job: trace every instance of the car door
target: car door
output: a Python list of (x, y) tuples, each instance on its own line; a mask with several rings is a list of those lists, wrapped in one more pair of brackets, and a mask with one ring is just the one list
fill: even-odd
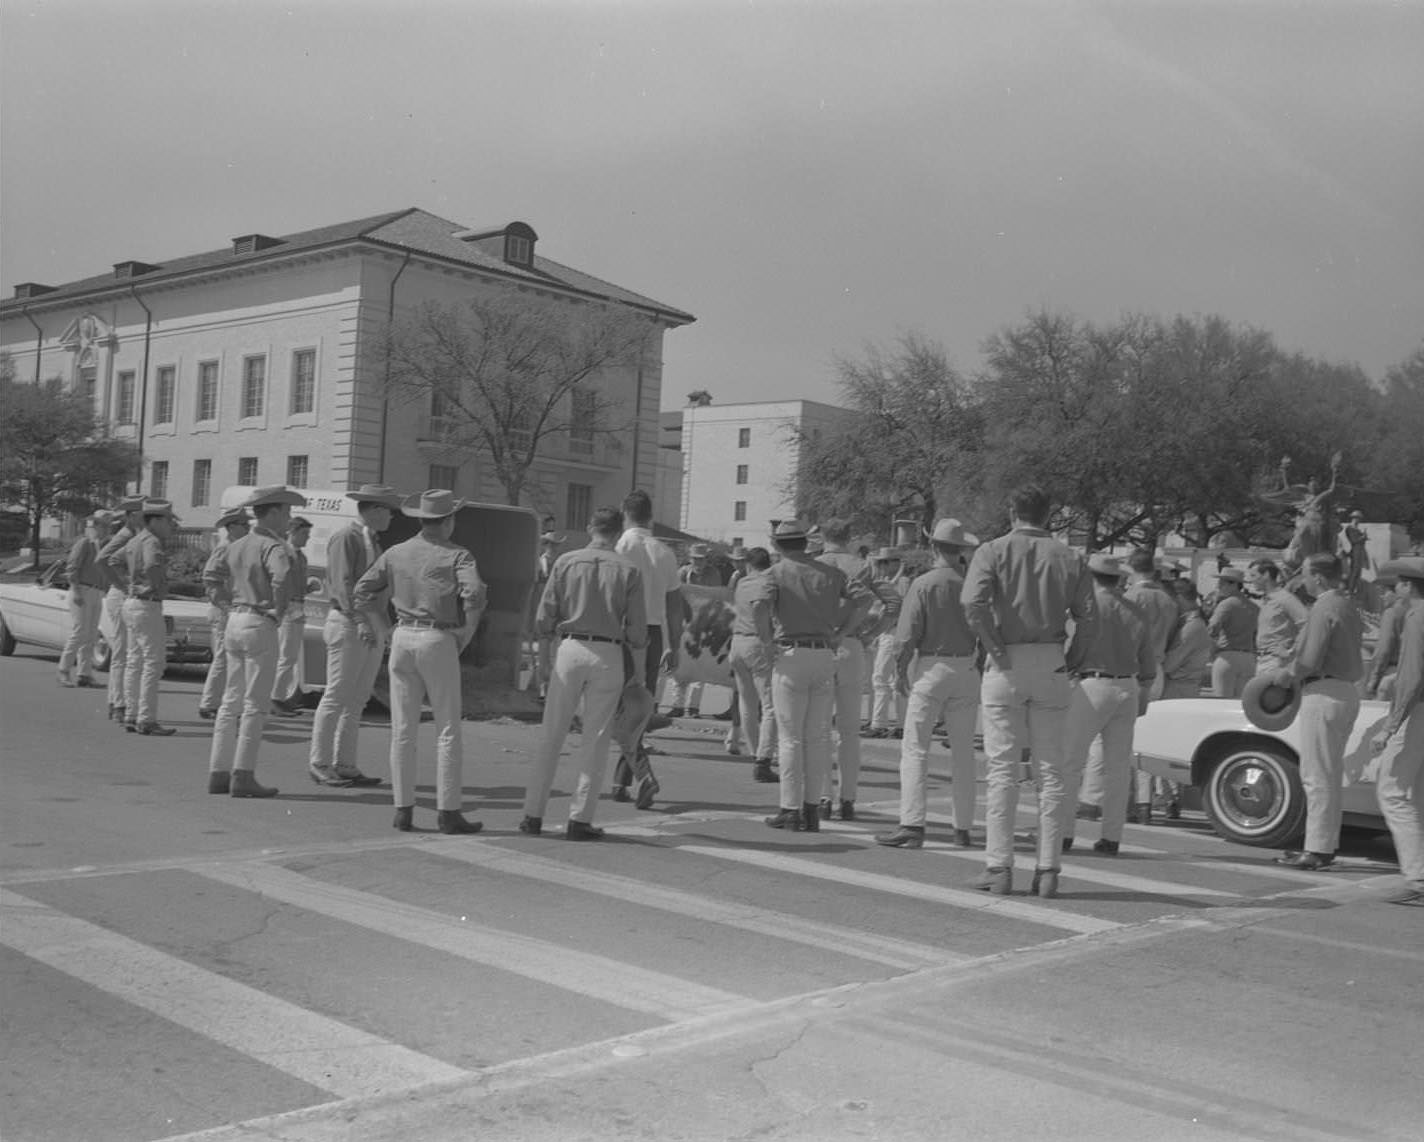
[(13, 584), (6, 587), (3, 608), (6, 624), (18, 641), (56, 649), (61, 649), (67, 639), (69, 624), (67, 593), (68, 585), (63, 561), (55, 561), (47, 566), (35, 582)]

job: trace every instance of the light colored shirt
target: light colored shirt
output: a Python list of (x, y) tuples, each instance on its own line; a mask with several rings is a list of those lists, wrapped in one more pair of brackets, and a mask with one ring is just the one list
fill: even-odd
[(733, 636), (747, 636), (756, 637), (758, 633), (755, 619), (754, 604), (761, 594), (757, 579), (766, 572), (749, 572), (736, 581), (732, 589), (734, 613), (732, 632)]
[(934, 567), (911, 583), (899, 615), (896, 632), (897, 652), (908, 658), (908, 651), (927, 656), (968, 657), (975, 654), (976, 638), (965, 617), (962, 602), (964, 578), (956, 569), (945, 567)]
[(1294, 650), (1295, 660), (1290, 668), (1295, 678), (1327, 677), (1355, 683), (1363, 676), (1362, 653), (1363, 621), (1358, 608), (1340, 589), (1332, 589), (1317, 597), (1309, 612), (1306, 624), (1299, 636)]
[(1409, 603), (1402, 629), (1399, 656), (1399, 667), (1386, 725), (1392, 735), (1424, 700), (1424, 600), (1415, 599)]
[(1067, 667), (1074, 670), (1096, 637), (1097, 615), (1093, 584), (1085, 559), (1041, 528), (1017, 526), (1007, 535), (989, 541), (976, 550), (966, 575), (962, 598), (968, 620), (992, 654), (998, 655), (1010, 644), (1064, 644), (1070, 615), (1074, 622), (1073, 636), (1065, 651)]
[(230, 542), (224, 555), (232, 604), (253, 607), (280, 622), (290, 600), (292, 568), (290, 549), (284, 540), (264, 527), (256, 526), (249, 533)]
[(145, 528), (129, 541), (124, 550), (129, 597), (149, 601), (163, 601), (167, 596), (167, 556), (161, 539), (153, 532)]
[(98, 560), (107, 578), (109, 587), (127, 593), (128, 585), (127, 567), (125, 551), (136, 532), (125, 523), (99, 551)]
[(368, 528), (360, 522), (355, 522), (334, 532), (327, 541), (326, 562), (328, 596), (333, 607), (346, 614), (354, 613), (353, 593), (357, 583), (378, 557), (375, 541)]
[(1378, 690), (1384, 676), (1398, 663), (1403, 628), (1410, 606), (1410, 600), (1397, 597), (1381, 616), (1375, 650), (1367, 671), (1367, 690), (1372, 693)]
[(666, 608), (668, 593), (678, 590), (680, 578), (676, 557), (668, 546), (653, 537), (649, 528), (629, 527), (624, 530), (615, 547), (615, 551), (626, 558), (639, 572), (643, 589), (646, 620), (647, 624), (666, 628), (667, 623)]
[(202, 575), (209, 600), (214, 606), (225, 609), (230, 607), (232, 603), (231, 578), (226, 559), (227, 552), (231, 541), (223, 538), (214, 548), (205, 562)]
[[(775, 639), (813, 639), (833, 641), (839, 638), (846, 618), (854, 619), (873, 602), (873, 593), (861, 582), (849, 579), (838, 569), (797, 552), (785, 552), (783, 558), (755, 580), (759, 589), (753, 603), (753, 611), (766, 609)], [(851, 603), (849, 612), (842, 604)]]
[(1098, 616), (1097, 636), (1085, 652), (1079, 670), (1084, 673), (1092, 671), (1118, 678), (1136, 677), (1141, 685), (1150, 685), (1156, 680), (1157, 664), (1149, 623), (1141, 609), (1120, 590), (1097, 585), (1094, 589)]
[(384, 599), (388, 591), (398, 619), (431, 622), (450, 629), (462, 628), (485, 607), (488, 591), (478, 573), (476, 562), (468, 549), (448, 540), (432, 540), (421, 533), (383, 552), (357, 582), (351, 601), (357, 611), (384, 613)]
[(1255, 604), (1239, 595), (1227, 595), (1222, 597), (1213, 610), (1207, 628), (1216, 650), (1253, 653), (1257, 611)]
[(98, 562), (99, 546), (90, 536), (81, 536), (71, 548), (66, 561), (66, 571), (68, 582), (71, 588), (86, 587), (99, 589), (107, 587), (108, 579)]
[[(874, 578), (872, 566), (869, 562), (853, 552), (837, 549), (822, 551), (815, 559), (841, 570), (848, 579), (859, 582), (869, 589), (873, 590)], [(865, 639), (874, 633), (886, 628), (887, 622), (882, 612), (876, 616), (868, 615), (856, 630), (847, 630), (848, 635)]]
[(1162, 665), (1178, 628), (1180, 613), (1176, 598), (1157, 583), (1150, 581), (1140, 581), (1130, 585), (1123, 594), (1126, 599), (1137, 607), (1147, 625), (1149, 637), (1156, 663)]
[(1211, 636), (1207, 632), (1206, 622), (1198, 610), (1194, 608), (1182, 617), (1173, 647), (1168, 652), (1163, 665), (1164, 678), (1171, 681), (1191, 681), (1199, 683), (1205, 673), (1213, 651)]
[(634, 650), (647, 645), (646, 598), (641, 574), (630, 559), (609, 548), (591, 546), (563, 554), (555, 561), (541, 599), (538, 617), (538, 628), (542, 634), (584, 635), (621, 641)]
[(1256, 648), (1258, 655), (1270, 655), (1285, 662), (1293, 651), (1299, 633), (1307, 621), (1309, 609), (1297, 596), (1282, 587), (1268, 593), (1257, 605)]

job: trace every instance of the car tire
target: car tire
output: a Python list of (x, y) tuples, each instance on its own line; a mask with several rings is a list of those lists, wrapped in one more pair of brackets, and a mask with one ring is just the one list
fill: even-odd
[(1255, 847), (1282, 848), (1290, 847), (1303, 836), (1307, 811), (1305, 791), (1300, 779), (1297, 761), (1285, 747), (1273, 742), (1236, 743), (1213, 762), (1202, 788), (1202, 806), (1216, 833), (1226, 839)]
[(9, 628), (4, 621), (3, 616), (0, 616), (0, 656), (10, 656), (14, 653), (17, 643)]
[(103, 635), (99, 633), (93, 646), (92, 659), (92, 666), (95, 671), (108, 672), (111, 663), (112, 649)]

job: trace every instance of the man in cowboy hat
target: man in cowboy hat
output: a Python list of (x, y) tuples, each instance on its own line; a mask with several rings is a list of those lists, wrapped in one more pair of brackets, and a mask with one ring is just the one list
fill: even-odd
[[(938, 521), (930, 537), (935, 565), (910, 585), (895, 631), (898, 689), (908, 696), (900, 758), (900, 827), (875, 838), (879, 844), (894, 847), (921, 848), (926, 828), (927, 761), (934, 728), (944, 714), (951, 753), (953, 843), (960, 848), (970, 847), (976, 792), (974, 745), (981, 679), (976, 666), (976, 638), (964, 615), (962, 557), (979, 543), (955, 518)], [(914, 662), (913, 682), (908, 673)]]
[(527, 785), (521, 832), (540, 835), (559, 755), (574, 713), (582, 706), (582, 732), (578, 759), (579, 775), (564, 835), (572, 841), (601, 840), (604, 831), (592, 823), (607, 765), (613, 719), (625, 682), (625, 665), (637, 666), (646, 642), (645, 597), (639, 569), (614, 549), (623, 531), (623, 512), (606, 506), (595, 511), (588, 526), (589, 545), (559, 556), (539, 603), (538, 629), (559, 639), (542, 724), (542, 738)]
[(109, 717), (122, 723), (126, 722), (128, 636), (122, 609), (128, 594), (127, 564), (123, 554), (128, 544), (143, 527), (142, 508), (144, 497), (134, 496), (122, 499), (114, 513), (116, 528), (99, 552), (98, 561), (108, 581), (108, 588), (104, 602), (104, 609), (112, 631), (108, 685)]
[(292, 561), (292, 573), (289, 580), (288, 605), (279, 625), (277, 666), (272, 693), (272, 708), (280, 716), (289, 717), (298, 716), (300, 709), (298, 702), (301, 693), (303, 642), (305, 626), (305, 604), (308, 562), (303, 550), (311, 535), (312, 523), (304, 517), (291, 518), (286, 531), (287, 544)]
[(58, 684), (68, 687), (96, 687), (92, 672), (92, 655), (98, 635), (99, 616), (108, 579), (98, 560), (99, 552), (109, 537), (110, 513), (100, 511), (87, 518), (85, 531), (71, 547), (66, 562), (71, 629), (58, 665)]
[[(684, 584), (713, 587), (722, 585), (720, 574), (709, 562), (710, 548), (706, 543), (692, 543), (688, 549), (688, 562), (679, 570), (679, 581)], [(700, 717), (700, 702), (704, 685), (700, 682), (674, 681), (672, 705), (668, 715), (672, 717)]]
[(423, 700), (428, 695), (436, 727), (437, 791), (437, 826), (443, 834), (478, 833), (482, 823), (467, 821), (462, 814), (462, 687), (459, 657), (474, 636), (488, 595), (471, 552), (452, 541), (457, 511), (465, 504), (447, 489), (431, 489), (402, 503), (403, 514), (420, 521), (421, 533), (385, 551), (358, 581), (353, 597), (361, 637), (373, 648), (380, 640), (373, 622), (383, 619), (388, 594), (397, 616), (390, 653), (391, 735), (390, 759), (396, 829), (412, 830), (417, 764), (417, 737)]
[(1323, 869), (1333, 863), (1341, 826), (1345, 749), (1360, 707), (1359, 681), (1364, 673), (1361, 655), (1363, 621), (1359, 611), (1342, 586), (1343, 567), (1337, 554), (1318, 552), (1306, 558), (1301, 571), (1304, 587), (1315, 599), (1290, 663), (1267, 675), (1275, 684), (1301, 686), (1299, 775), (1306, 794), (1305, 850), (1285, 852), (1276, 862), (1304, 870)]
[[(843, 819), (853, 819), (862, 760), (860, 734), (864, 686), (867, 676), (865, 645), (855, 631), (842, 638), (835, 652), (836, 665), (833, 722), (837, 737), (835, 766), (838, 790), (832, 788), (829, 772), (826, 788), (814, 792), (814, 799), (819, 799), (822, 815), (829, 818), (838, 802)], [(823, 549), (816, 559), (840, 570), (849, 579), (873, 591), (873, 575), (869, 562), (849, 550), (851, 527), (849, 521), (833, 517), (823, 525)]]
[(318, 785), (355, 786), (379, 785), (380, 778), (363, 774), (357, 765), (357, 745), (361, 714), (371, 695), (389, 636), (389, 623), (379, 607), (367, 623), (375, 641), (368, 645), (361, 637), (353, 600), (356, 583), (379, 556), (379, 535), (390, 527), (393, 510), (400, 505), (400, 497), (392, 486), (366, 484), (346, 494), (357, 505), (358, 519), (332, 533), (326, 544), (326, 583), (330, 605), (322, 633), (327, 650), (326, 685), (315, 713), (309, 753), (309, 774)]
[(1377, 799), (1392, 835), (1405, 883), (1403, 887), (1385, 898), (1395, 904), (1424, 906), (1424, 557), (1410, 556), (1384, 563), (1380, 573), (1397, 576), (1396, 596), (1407, 601), (1407, 611), (1400, 643), (1399, 669), (1390, 708), (1383, 727), (1372, 737), (1371, 748), (1379, 757)]
[(1296, 640), (1308, 617), (1308, 608), (1294, 593), (1285, 588), (1280, 568), (1273, 560), (1263, 558), (1251, 561), (1247, 570), (1247, 583), (1259, 598), (1255, 642), (1258, 673), (1273, 671), (1287, 664), (1294, 652)]
[(857, 625), (875, 597), (863, 584), (848, 578), (839, 570), (806, 555), (807, 527), (797, 520), (783, 520), (774, 528), (773, 539), (783, 558), (760, 577), (752, 611), (759, 636), (773, 660), (773, 700), (777, 721), (780, 768), (780, 810), (765, 823), (774, 828), (819, 832), (819, 807), (814, 798), (824, 786), (830, 761), (830, 722), (834, 699), (835, 651), (842, 636)]
[(160, 725), (157, 719), (158, 686), (166, 664), (167, 633), (163, 613), (163, 602), (168, 596), (167, 559), (164, 541), (171, 536), (177, 521), (170, 502), (165, 500), (145, 500), (140, 510), (144, 528), (123, 548), (129, 593), (123, 608), (130, 660), (125, 673), (125, 730), (150, 735), (168, 736), (176, 732), (173, 728)]
[[(975, 887), (1004, 896), (1012, 891), (1013, 840), (1018, 794), (1018, 773), (1026, 752), (1039, 763), (1040, 781), (1037, 869), (1056, 869), (1060, 862), (1060, 839), (1068, 787), (1063, 733), (1073, 691), (1068, 672), (1079, 668), (1097, 633), (1098, 617), (1092, 579), (1082, 556), (1053, 538), (1046, 529), (1052, 505), (1043, 488), (1031, 484), (1016, 491), (1009, 502), (1012, 531), (979, 547), (971, 560), (962, 596), (966, 614), (988, 655), (980, 692), (988, 770), (985, 872)], [(1075, 623), (1071, 642), (1066, 638), (1069, 618)], [(1039, 889), (1056, 886), (1040, 877)]]
[(228, 794), (237, 798), (275, 797), (278, 789), (259, 785), (254, 777), (258, 751), (269, 708), (277, 663), (280, 625), (289, 608), (294, 574), (291, 552), (284, 538), (293, 507), (306, 506), (306, 497), (281, 485), (256, 487), (244, 504), (254, 515), (253, 530), (228, 544), (224, 559), (232, 600), (223, 643), (227, 659), (227, 681), (216, 721), (209, 762), (209, 794)]
[(1213, 693), (1218, 697), (1239, 698), (1244, 684), (1256, 673), (1255, 636), (1257, 621), (1257, 607), (1243, 596), (1245, 576), (1240, 568), (1225, 566), (1218, 575), (1217, 600), (1208, 622), (1208, 632), (1212, 638), (1217, 653), (1212, 666)]
[(903, 600), (911, 581), (902, 575), (902, 553), (894, 547), (881, 547), (872, 558), (872, 589), (884, 604), (884, 627), (872, 641), (870, 665), (872, 704), (868, 737), (894, 737), (903, 725), (905, 702), (897, 692), (896, 643), (896, 625)]
[(770, 555), (764, 548), (754, 547), (747, 554), (747, 573), (733, 589), (733, 623), (729, 660), (737, 690), (737, 699), (754, 759), (753, 780), (769, 784), (777, 780), (773, 767), (777, 744), (775, 717), (771, 691), (772, 677), (772, 661), (759, 637), (753, 612), (753, 603), (759, 591), (757, 579), (771, 567)]
[(207, 672), (199, 703), (198, 715), (207, 721), (215, 718), (226, 688), (227, 670), (227, 657), (224, 647), (225, 632), (232, 601), (231, 586), (226, 560), (229, 544), (249, 533), (251, 522), (245, 508), (240, 507), (224, 513), (214, 525), (223, 535), (206, 560), (203, 571), (203, 579), (210, 605), (209, 618), (213, 656)]
[(734, 590), (737, 584), (748, 572), (749, 549), (740, 543), (733, 545), (728, 556), (733, 568), (733, 571), (727, 585)]
[[(1074, 673), (1078, 684), (1073, 694), (1067, 722), (1067, 775), (1072, 787), (1067, 803), (1073, 805), (1094, 740), (1101, 738), (1100, 773), (1102, 833), (1093, 850), (1113, 856), (1118, 853), (1133, 787), (1132, 746), (1136, 719), (1146, 712), (1156, 682), (1158, 667), (1150, 622), (1140, 606), (1132, 601), (1121, 588), (1121, 565), (1115, 557), (1095, 553), (1089, 559), (1099, 620), (1097, 636)], [(1045, 889), (1050, 878), (1056, 891), (1057, 861), (1051, 869), (1043, 869), (1038, 895), (1050, 896), (1056, 893)], [(1061, 843), (1064, 850), (1072, 847), (1071, 817), (1064, 816), (1065, 830)]]

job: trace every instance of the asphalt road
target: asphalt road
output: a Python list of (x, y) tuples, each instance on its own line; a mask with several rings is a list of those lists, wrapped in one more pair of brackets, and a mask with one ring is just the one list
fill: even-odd
[[(604, 843), (575, 845), (561, 838), (571, 766), (563, 765), (542, 839), (518, 834), (525, 770), (539, 730), (515, 723), (466, 723), (466, 812), (486, 824), (478, 838), (433, 833), (432, 732), (425, 726), (417, 834), (393, 832), (388, 790), (321, 789), (305, 777), (306, 718), (270, 721), (258, 777), (283, 789), (274, 801), (244, 801), (205, 794), (209, 724), (196, 719), (197, 677), (166, 679), (159, 716), (180, 729), (172, 739), (126, 736), (105, 720), (103, 692), (56, 688), (53, 659), (24, 650), (0, 663), (0, 1044), (0, 1136), (9, 1142), (200, 1138), (213, 1140), (716, 1139), (1418, 1139), (1424, 1129), (1424, 943), (1419, 912), (1378, 901), (1397, 880), (1386, 841), (1355, 836), (1339, 870), (1317, 875), (1274, 867), (1270, 853), (1224, 844), (1197, 818), (1129, 830), (1121, 857), (1068, 854), (1061, 900), (985, 896), (970, 889), (983, 855), (945, 848), (947, 782), (933, 782), (931, 843), (919, 853), (879, 848), (870, 838), (896, 818), (896, 743), (868, 741), (858, 819), (791, 836), (763, 827), (775, 790), (751, 782), (749, 761), (725, 755), (717, 722), (685, 719), (655, 736), (663, 798), (651, 812), (603, 800)], [(375, 723), (362, 730), (362, 768), (383, 775), (389, 730)], [(1096, 825), (1080, 822), (1081, 848), (1096, 838)]]

